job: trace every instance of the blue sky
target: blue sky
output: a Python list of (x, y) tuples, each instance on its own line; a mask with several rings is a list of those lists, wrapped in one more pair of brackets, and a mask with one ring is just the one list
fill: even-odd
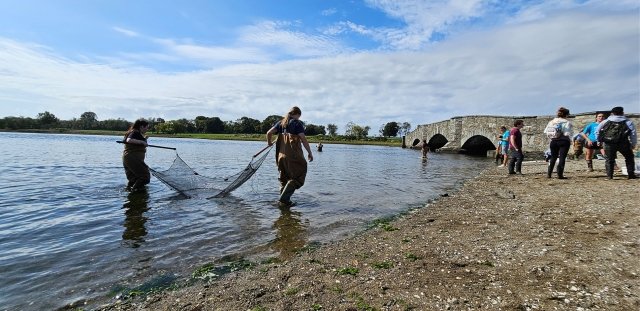
[(269, 115), (285, 113), (292, 104), (302, 107), (304, 120), (316, 124), (336, 123), (341, 130), (348, 121), (371, 126), (374, 134), (382, 124), (392, 121), (411, 122), (414, 126), (462, 115), (479, 114), (504, 115), (551, 115), (560, 104), (576, 112), (596, 111), (623, 104), (629, 111), (640, 112), (640, 2), (635, 0), (549, 1), (450, 0), (427, 1), (399, 0), (335, 1), (272, 0), (234, 1), (70, 1), (0, 0), (0, 116), (34, 116), (48, 110), (63, 120), (78, 117), (85, 111), (95, 112), (99, 119), (116, 118), (162, 117), (169, 120), (204, 115), (233, 120), (246, 116), (261, 120)]

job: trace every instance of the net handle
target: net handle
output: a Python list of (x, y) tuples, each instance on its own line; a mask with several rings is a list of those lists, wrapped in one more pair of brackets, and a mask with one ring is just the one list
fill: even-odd
[[(177, 150), (176, 148), (170, 147), (160, 146), (156, 145), (152, 145), (148, 144), (147, 147), (151, 147), (164, 149)], [(117, 143), (126, 144), (131, 144), (124, 141), (116, 141)]]
[(274, 140), (271, 145), (268, 145), (266, 146), (255, 154), (254, 156), (253, 154), (253, 158), (257, 157), (259, 155), (266, 150), (272, 147), (273, 145), (276, 141), (277, 140)]

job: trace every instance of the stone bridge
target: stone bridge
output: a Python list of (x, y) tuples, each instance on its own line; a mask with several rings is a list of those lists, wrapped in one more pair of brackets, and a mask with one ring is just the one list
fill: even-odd
[[(523, 119), (524, 127), (521, 131), (523, 135), (523, 148), (526, 153), (543, 153), (548, 147), (548, 138), (543, 133), (547, 123), (555, 116), (487, 116), (476, 115), (472, 116), (455, 117), (448, 120), (418, 126), (415, 130), (405, 136), (406, 145), (410, 146), (415, 139), (426, 140), (432, 150), (463, 153), (478, 155), (491, 155), (497, 146), (497, 137), (500, 133), (500, 127), (503, 125), (510, 129), (516, 119)], [(575, 133), (581, 131), (585, 125), (595, 120), (595, 115), (599, 112), (587, 112), (573, 115), (568, 118), (573, 124)], [(626, 113), (625, 115), (635, 123), (637, 128), (640, 124), (640, 113)], [(608, 110), (605, 115), (609, 114)]]

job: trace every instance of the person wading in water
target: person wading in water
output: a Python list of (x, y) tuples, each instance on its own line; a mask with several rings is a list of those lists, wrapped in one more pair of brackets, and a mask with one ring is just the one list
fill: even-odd
[(144, 186), (150, 182), (150, 173), (149, 168), (144, 161), (145, 159), (147, 144), (147, 140), (144, 135), (149, 127), (149, 123), (142, 119), (137, 119), (131, 126), (124, 136), (124, 140), (125, 144), (122, 158), (126, 176), (128, 180), (127, 190), (134, 192), (142, 190)]
[(289, 112), (266, 133), (267, 142), (270, 147), (273, 144), (272, 139), (272, 135), (278, 133), (276, 144), (276, 160), (279, 173), (280, 191), (280, 195), (278, 203), (279, 207), (284, 208), (294, 205), (291, 199), (292, 194), (299, 188), (304, 185), (307, 169), (307, 164), (302, 149), (302, 145), (306, 149), (309, 162), (313, 161), (313, 157), (310, 146), (304, 133), (304, 125), (299, 119), (301, 116), (301, 109), (294, 105)]

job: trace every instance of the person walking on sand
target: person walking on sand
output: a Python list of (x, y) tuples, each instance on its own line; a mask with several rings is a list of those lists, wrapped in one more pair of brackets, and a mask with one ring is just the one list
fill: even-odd
[(278, 203), (279, 207), (284, 208), (292, 206), (291, 197), (296, 190), (304, 185), (307, 171), (307, 166), (302, 149), (302, 145), (306, 149), (309, 162), (313, 161), (313, 157), (310, 146), (304, 133), (304, 125), (299, 119), (301, 116), (301, 109), (294, 105), (289, 112), (266, 133), (267, 142), (270, 147), (273, 144), (272, 139), (272, 135), (277, 133), (276, 150), (276, 161), (279, 173), (280, 191), (280, 195)]
[(144, 161), (146, 152), (147, 143), (147, 139), (144, 135), (147, 131), (149, 127), (149, 123), (145, 120), (138, 118), (130, 127), (124, 136), (124, 149), (122, 159), (125, 172), (128, 182), (126, 189), (133, 192), (142, 190), (144, 185), (149, 184), (150, 180), (150, 173), (149, 168)]
[(604, 157), (605, 155), (604, 149), (602, 147), (602, 143), (597, 141), (596, 133), (597, 128), (599, 124), (603, 121), (604, 117), (604, 113), (597, 113), (596, 116), (595, 121), (585, 126), (580, 134), (584, 141), (586, 149), (585, 158), (589, 172), (593, 172), (593, 157), (595, 152), (599, 151)]
[(606, 172), (608, 179), (613, 179), (613, 173), (617, 151), (621, 153), (625, 159), (628, 175), (628, 179), (636, 179), (635, 170), (635, 164), (633, 150), (637, 144), (637, 135), (636, 128), (633, 122), (624, 116), (624, 111), (623, 107), (614, 107), (611, 111), (611, 115), (605, 120), (599, 124), (596, 130), (596, 134), (597, 140), (604, 143), (605, 156), (606, 160), (605, 164)]
[(567, 118), (571, 112), (566, 107), (560, 107), (557, 111), (557, 117), (549, 121), (545, 129), (545, 133), (550, 140), (549, 148), (551, 152), (547, 173), (547, 177), (550, 179), (557, 160), (558, 160), (557, 173), (559, 179), (567, 179), (564, 175), (564, 170), (566, 158), (571, 145), (571, 139), (573, 135), (572, 123)]
[(523, 157), (522, 142), (522, 135), (520, 130), (524, 127), (524, 121), (520, 119), (514, 120), (514, 127), (510, 129), (509, 138), (509, 147), (510, 157), (508, 167), (508, 171), (510, 175), (517, 174), (522, 174), (521, 169), (524, 156)]

